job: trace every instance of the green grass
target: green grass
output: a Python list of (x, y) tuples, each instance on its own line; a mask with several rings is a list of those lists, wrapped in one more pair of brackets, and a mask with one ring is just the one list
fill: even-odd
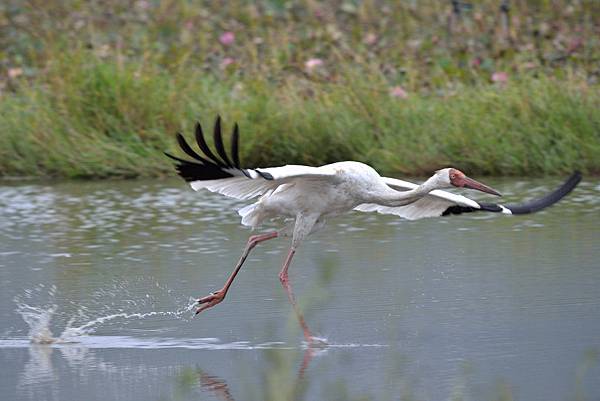
[(36, 82), (20, 87), (18, 93), (0, 102), (0, 172), (4, 175), (49, 175), (69, 177), (146, 176), (164, 175), (171, 171), (169, 162), (160, 152), (177, 147), (173, 135), (178, 129), (191, 136), (194, 122), (199, 119), (209, 128), (216, 113), (223, 115), (226, 130), (237, 120), (241, 125), (242, 159), (248, 165), (275, 165), (289, 163), (319, 164), (347, 159), (364, 161), (387, 173), (421, 174), (446, 165), (452, 165), (477, 174), (552, 174), (577, 169), (600, 173), (600, 92), (574, 80), (525, 79), (500, 87), (488, 85), (465, 87), (445, 96), (413, 95), (406, 99), (391, 98), (384, 83), (376, 76), (366, 77), (350, 71), (343, 82), (326, 84), (292, 80), (280, 86), (258, 79), (220, 81), (198, 74), (169, 75), (157, 69), (144, 71), (142, 79), (137, 69), (108, 63), (81, 64), (76, 60), (69, 60), (68, 66), (58, 68), (60, 80), (46, 79), (51, 85), (43, 87)]
[[(83, 1), (49, 2), (47, 7), (33, 8), (29, 2), (3, 6), (1, 53), (6, 59), (0, 85), (0, 176), (113, 177), (163, 176), (174, 172), (161, 151), (175, 152), (174, 132), (183, 131), (190, 139), (194, 123), (199, 119), (208, 128), (219, 113), (229, 131), (234, 121), (240, 122), (242, 163), (261, 166), (300, 163), (314, 165), (349, 159), (363, 161), (388, 174), (427, 174), (437, 168), (452, 165), (473, 174), (508, 175), (565, 173), (574, 169), (600, 174), (600, 86), (597, 81), (597, 63), (600, 44), (593, 30), (599, 27), (593, 1), (556, 11), (550, 2), (520, 2), (513, 7), (510, 28), (503, 31), (495, 1), (483, 1), (448, 24), (454, 16), (437, 2), (391, 4), (339, 2), (338, 13), (329, 13), (318, 3), (238, 3), (226, 10), (206, 2), (199, 7), (187, 2), (137, 2), (125, 8), (117, 1), (103, 3), (106, 10), (96, 10)], [(234, 31), (237, 37), (231, 46), (218, 43), (220, 33)], [(390, 89), (400, 85), (409, 94), (406, 99), (390, 96)], [(492, 72), (507, 72), (507, 83), (491, 83)], [(311, 58), (321, 58), (323, 65), (310, 70), (304, 63)], [(225, 68), (222, 60), (235, 60)]]

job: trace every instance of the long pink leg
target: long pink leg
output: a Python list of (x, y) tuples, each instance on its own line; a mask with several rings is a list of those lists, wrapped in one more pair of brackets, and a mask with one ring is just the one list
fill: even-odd
[(272, 232), (260, 235), (254, 235), (250, 237), (243, 252), (239, 261), (234, 270), (224, 285), (222, 289), (214, 292), (209, 295), (198, 300), (198, 304), (207, 304), (195, 310), (197, 314), (222, 302), (226, 295), (228, 290), (249, 254), (254, 247), (261, 242), (278, 237), (278, 232)]
[(298, 372), (298, 379), (300, 380), (303, 378), (306, 371), (310, 363), (314, 357), (317, 352), (318, 352), (317, 349), (308, 346), (304, 353), (302, 362)]
[(294, 311), (304, 334), (305, 339), (310, 345), (314, 338), (304, 319), (304, 318), (297, 305), (291, 284), (289, 282), (288, 273), (288, 269), (292, 259), (295, 253), (295, 248), (292, 247), (289, 252), (286, 258), (282, 269), (279, 274), (279, 278), (282, 285), (286, 291), (289, 300), (292, 305)]

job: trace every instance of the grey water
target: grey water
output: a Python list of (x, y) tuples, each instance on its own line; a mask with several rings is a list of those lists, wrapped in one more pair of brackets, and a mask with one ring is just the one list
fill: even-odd
[[(208, 193), (195, 193), (179, 181), (33, 182), (0, 184), (0, 400), (526, 400), (600, 400), (600, 180), (587, 180), (557, 206), (527, 217), (475, 214), (410, 222), (391, 216), (355, 213), (332, 221), (300, 248), (290, 270), (290, 279), (305, 320), (315, 334), (326, 339), (329, 346), (317, 349), (308, 348), (277, 276), (289, 242), (280, 238), (258, 246), (249, 258), (224, 302), (194, 318), (193, 300), (221, 287), (239, 256), (250, 231), (241, 227), (235, 210), (245, 204)], [(485, 182), (501, 190), (507, 202), (539, 196), (560, 183), (559, 178), (525, 180), (489, 179)]]

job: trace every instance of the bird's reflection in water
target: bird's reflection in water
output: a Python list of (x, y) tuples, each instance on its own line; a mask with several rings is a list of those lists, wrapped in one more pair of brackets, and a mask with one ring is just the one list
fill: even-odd
[(198, 372), (198, 378), (200, 386), (203, 390), (213, 393), (217, 398), (228, 401), (234, 401), (234, 399), (225, 380), (222, 379), (216, 376), (211, 375), (200, 369)]
[[(270, 383), (275, 385), (271, 386), (264, 390), (268, 393), (271, 388), (279, 394), (273, 399), (279, 399), (283, 393), (290, 395), (281, 399), (300, 399), (308, 387), (305, 378), (306, 371), (315, 357), (323, 354), (327, 351), (326, 348), (321, 348), (307, 347), (304, 351), (301, 363), (292, 381), (282, 379), (281, 374), (280, 366), (275, 368), (278, 372), (271, 376), (278, 383)], [(203, 391), (209, 392), (213, 394), (219, 399), (229, 401), (235, 400), (225, 379), (208, 373), (202, 369), (197, 370), (198, 383)], [(286, 363), (278, 355), (279, 363)], [(264, 397), (268, 400), (272, 397)]]

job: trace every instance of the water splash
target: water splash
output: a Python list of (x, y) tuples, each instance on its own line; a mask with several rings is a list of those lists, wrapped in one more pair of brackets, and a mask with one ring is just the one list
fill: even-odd
[[(124, 325), (129, 320), (134, 319), (138, 320), (157, 316), (168, 317), (175, 319), (191, 319), (195, 301), (189, 299), (185, 306), (172, 311), (152, 311), (146, 312), (136, 311), (131, 309), (145, 309), (155, 304), (154, 299), (148, 295), (138, 303), (126, 298), (126, 305), (118, 305), (113, 302), (108, 302), (98, 308), (99, 298), (104, 298), (108, 291), (99, 291), (100, 297), (91, 297), (89, 303), (94, 306), (78, 304), (62, 300), (61, 305), (65, 305), (60, 312), (56, 300), (57, 288), (53, 286), (48, 288), (41, 284), (31, 289), (25, 290), (23, 294), (14, 298), (16, 306), (16, 313), (20, 315), (29, 328), (28, 337), (31, 343), (38, 344), (75, 343), (80, 342), (82, 336), (90, 335), (110, 321), (117, 320), (125, 320)], [(60, 335), (54, 336), (52, 328), (58, 329), (62, 328)], [(68, 306), (75, 306), (76, 312), (67, 312)], [(122, 282), (118, 287), (121, 292), (124, 288)], [(90, 317), (91, 312), (97, 316)]]
[(189, 306), (175, 311), (154, 311), (142, 313), (141, 312), (133, 313), (119, 313), (98, 317), (87, 322), (79, 326), (72, 327), (70, 322), (59, 337), (64, 340), (71, 340), (84, 335), (88, 335), (96, 331), (98, 327), (104, 323), (118, 318), (127, 319), (142, 319), (154, 316), (170, 316), (178, 319), (182, 318), (185, 314), (189, 314)]
[(323, 349), (323, 350), (329, 347), (330, 345), (329, 341), (326, 338), (322, 337), (317, 337), (313, 336), (310, 341), (303, 341), (302, 344), (302, 348), (305, 349)]
[(28, 325), (30, 329), (28, 334), (31, 342), (38, 344), (49, 344), (57, 341), (58, 339), (54, 337), (50, 329), (50, 321), (57, 308), (55, 304), (46, 309), (34, 307), (26, 304), (17, 304), (17, 311)]
[(42, 284), (33, 289), (26, 290), (22, 296), (14, 299), (17, 306), (16, 312), (20, 315), (29, 327), (28, 335), (32, 343), (41, 344), (49, 344), (56, 341), (50, 329), (50, 324), (52, 317), (57, 310), (57, 306), (54, 302), (56, 291), (56, 286), (51, 286), (47, 292), (47, 296), (51, 304), (43, 307), (37, 307), (31, 306), (24, 302), (24, 299), (30, 299), (34, 297), (34, 294), (40, 294), (45, 290), (45, 286)]

